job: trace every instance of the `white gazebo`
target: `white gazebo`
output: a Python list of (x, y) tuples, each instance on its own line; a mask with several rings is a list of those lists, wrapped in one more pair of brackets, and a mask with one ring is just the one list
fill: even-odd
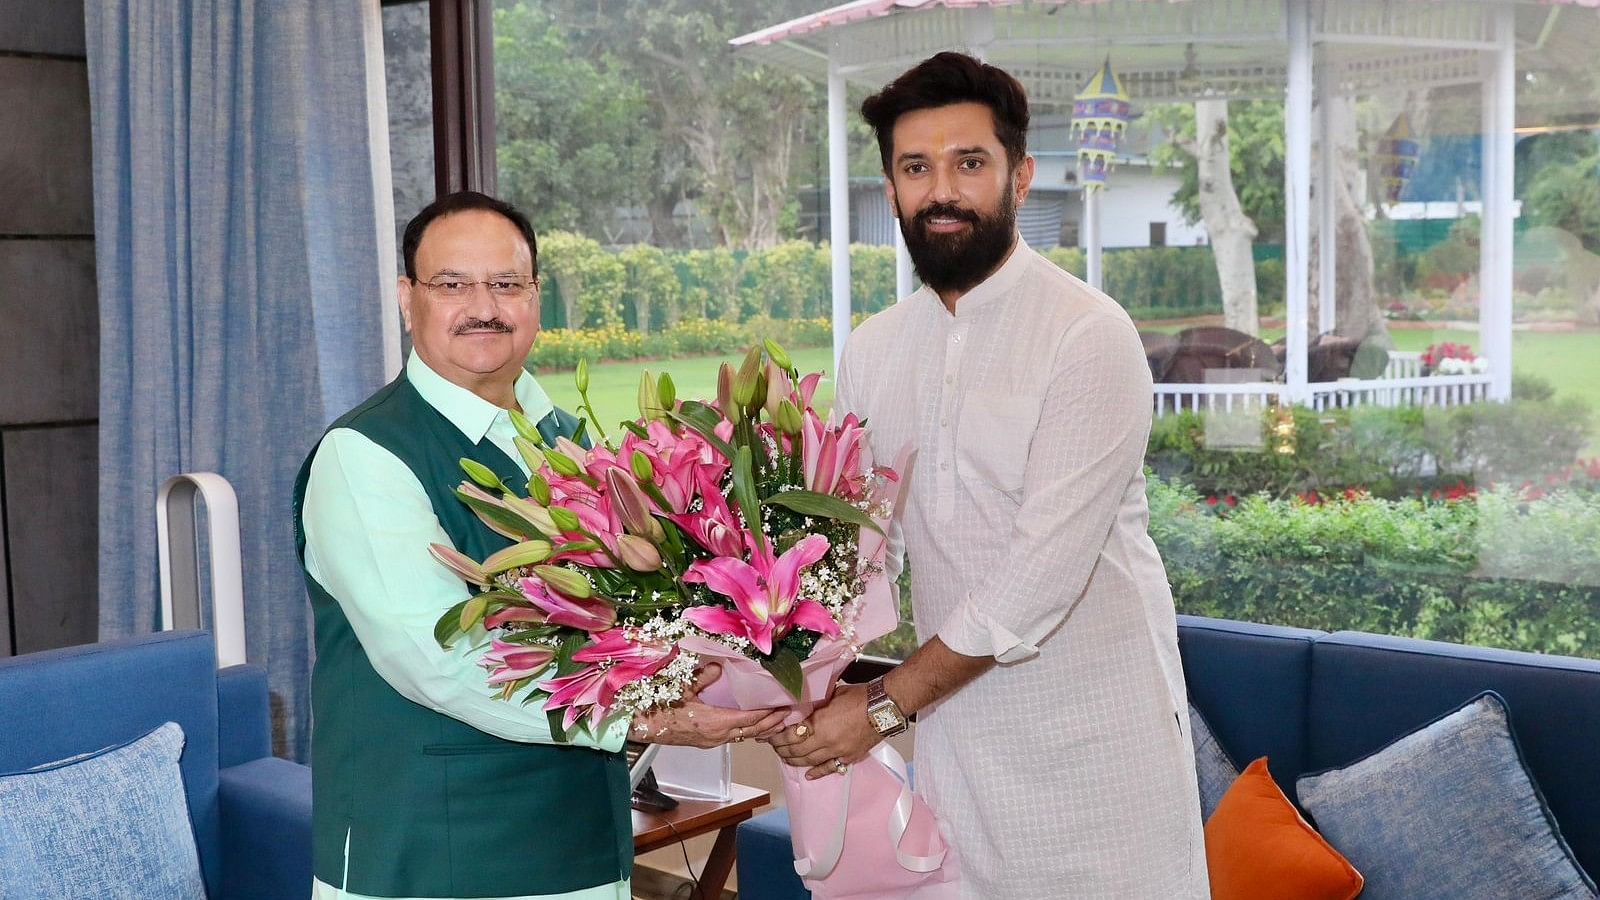
[[(1287, 346), (1283, 381), (1245, 384), (1158, 384), (1157, 410), (1236, 408), (1280, 400), (1322, 407), (1368, 403), (1444, 405), (1510, 397), (1512, 329), (1513, 149), (1518, 71), (1548, 60), (1591, 60), (1600, 40), (1599, 0), (1020, 0), (857, 0), (737, 38), (733, 48), (747, 57), (827, 81), (831, 209), (848, 210), (846, 131), (848, 86), (875, 91), (910, 66), (941, 49), (962, 49), (1010, 71), (1024, 83), (1036, 110), (1069, 111), (1074, 95), (1109, 54), (1134, 104), (1203, 98), (1284, 98)], [(1312, 216), (1318, 216), (1323, 235), (1333, 233), (1336, 212), (1328, 190), (1312, 191), (1313, 183), (1333, 184), (1333, 153), (1313, 154), (1314, 144), (1327, 129), (1325, 97), (1379, 95), (1398, 86), (1413, 89), (1478, 84), (1482, 103), (1482, 217), (1479, 318), (1481, 352), (1489, 361), (1488, 373), (1422, 377), (1415, 355), (1395, 354), (1383, 378), (1319, 383), (1307, 380), (1311, 278), (1317, 278), (1320, 298), (1333, 298), (1338, 264), (1336, 241), (1322, 239), (1312, 267)], [(833, 334), (836, 360), (850, 329), (849, 216), (835, 213), (831, 218)], [(1086, 197), (1089, 278), (1096, 283), (1101, 272), (1097, 201)], [(901, 297), (911, 290), (911, 266), (896, 228), (898, 290)], [(1333, 331), (1335, 302), (1320, 302), (1318, 332)]]

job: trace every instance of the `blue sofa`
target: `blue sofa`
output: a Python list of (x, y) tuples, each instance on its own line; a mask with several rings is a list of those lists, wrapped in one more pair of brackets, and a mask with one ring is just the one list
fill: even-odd
[[(1272, 773), (1290, 799), (1296, 799), (1294, 781), (1303, 774), (1350, 763), (1491, 688), (1505, 698), (1527, 765), (1546, 798), (1569, 844), (1588, 873), (1600, 873), (1600, 694), (1600, 661), (1489, 649), (1352, 632), (1330, 633), (1193, 617), (1179, 617), (1180, 647), (1191, 700), (1207, 720), (1220, 743), (1241, 767), (1259, 756), (1269, 756)], [(740, 900), (788, 900), (810, 896), (792, 870), (787, 812), (779, 809), (742, 823), (737, 834)]]
[(132, 740), (170, 720), (179, 723), (188, 740), (180, 763), (205, 884), (212, 900), (277, 900), (309, 897), (312, 874), (310, 843), (311, 783), (309, 769), (271, 756), (270, 710), (265, 669), (247, 665), (217, 671), (213, 639), (208, 633), (172, 632), (25, 655), (0, 661), (0, 772), (12, 772)]

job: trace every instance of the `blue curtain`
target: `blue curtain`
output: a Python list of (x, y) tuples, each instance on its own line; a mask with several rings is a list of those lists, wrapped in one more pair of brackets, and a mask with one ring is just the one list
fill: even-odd
[(278, 753), (303, 759), (307, 750), (311, 645), (308, 607), (292, 541), (291, 490), (296, 470), (326, 424), (382, 384), (399, 354), (385, 287), (395, 273), (382, 88), (382, 53), (377, 0), (95, 0), (86, 10), (94, 147), (94, 190), (101, 319), (99, 598), (101, 638), (149, 632), (159, 624), (159, 589), (153, 501), (158, 484), (178, 472), (214, 471), (230, 480), (240, 501), (248, 659), (268, 667), (277, 718)]

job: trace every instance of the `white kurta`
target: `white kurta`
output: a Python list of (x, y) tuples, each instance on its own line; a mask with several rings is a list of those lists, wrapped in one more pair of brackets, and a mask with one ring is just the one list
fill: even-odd
[(1002, 663), (919, 717), (916, 745), (917, 784), (943, 822), (965, 873), (964, 896), (987, 900), (1091, 898), (1178, 900), (1208, 897), (1201, 823), (1173, 604), (1162, 562), (1149, 535), (1142, 462), (1152, 415), (1152, 382), (1134, 324), (1115, 302), (1050, 263), (1020, 242), (1001, 269), (959, 300), (953, 316), (927, 287), (863, 323), (849, 339), (841, 365), (836, 408), (868, 418), (874, 456), (887, 461), (908, 442), (918, 449), (900, 536), (912, 569), (914, 613), (920, 640), (939, 636), (957, 653), (996, 656)]

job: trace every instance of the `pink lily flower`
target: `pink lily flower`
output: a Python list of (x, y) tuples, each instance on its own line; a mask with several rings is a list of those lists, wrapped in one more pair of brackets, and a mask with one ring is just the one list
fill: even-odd
[(807, 410), (802, 428), (804, 481), (807, 489), (823, 494), (853, 496), (859, 488), (861, 444), (866, 434), (855, 414), (847, 415), (842, 423), (835, 427), (828, 426), (813, 411)]
[(614, 626), (616, 621), (616, 608), (603, 598), (574, 599), (557, 592), (539, 578), (525, 577), (518, 582), (520, 593), (544, 613), (548, 622), (592, 632), (604, 631)]
[(594, 636), (592, 642), (575, 653), (573, 661), (592, 664), (577, 672), (553, 680), (542, 686), (551, 694), (546, 710), (564, 709), (563, 726), (568, 729), (580, 718), (587, 715), (592, 726), (598, 725), (610, 709), (618, 689), (653, 676), (676, 657), (679, 648), (673, 644), (635, 641), (627, 637), (623, 629), (615, 628)]
[(774, 560), (769, 549), (752, 547), (753, 564), (729, 555), (692, 564), (682, 578), (685, 582), (705, 584), (710, 590), (734, 600), (735, 610), (717, 606), (698, 606), (684, 611), (683, 618), (710, 633), (747, 638), (763, 655), (771, 654), (773, 645), (797, 626), (832, 637), (840, 631), (830, 612), (818, 602), (800, 597), (799, 572), (822, 558), (830, 547), (826, 537), (810, 534)]
[(547, 668), (555, 656), (555, 651), (545, 647), (522, 645), (494, 639), (490, 649), (481, 657), (478, 664), (491, 672), (488, 683), (492, 685), (508, 684), (537, 674)]
[(702, 507), (698, 512), (672, 515), (670, 519), (686, 531), (693, 540), (705, 549), (721, 557), (742, 557), (744, 550), (744, 539), (738, 521), (722, 493), (716, 479), (709, 470), (702, 468), (698, 474), (698, 495), (702, 501)]

